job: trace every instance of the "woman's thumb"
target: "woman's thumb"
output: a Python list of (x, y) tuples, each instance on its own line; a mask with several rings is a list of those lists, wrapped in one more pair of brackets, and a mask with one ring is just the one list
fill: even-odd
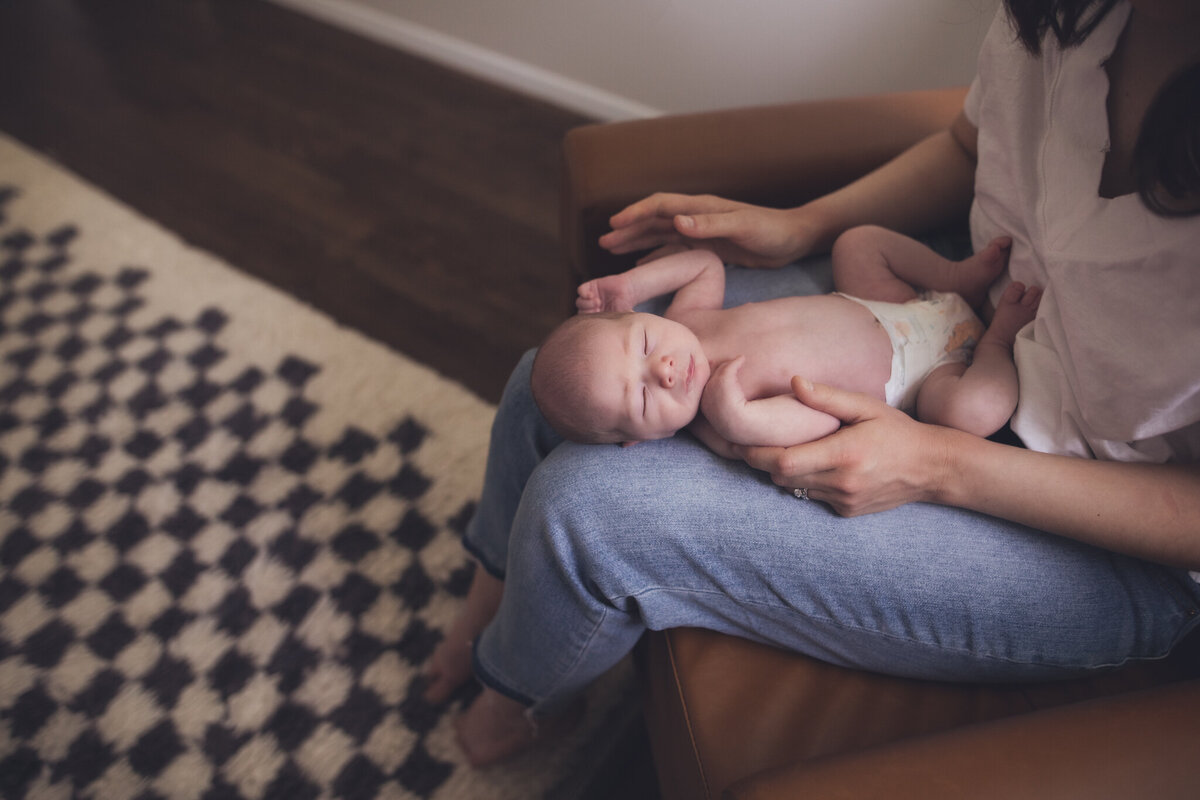
[(799, 401), (809, 408), (826, 413), (846, 423), (853, 423), (870, 416), (869, 409), (874, 399), (865, 395), (810, 381), (800, 376), (794, 376), (791, 381), (792, 390)]
[(676, 216), (674, 222), (676, 230), (683, 235), (688, 237), (702, 239), (725, 236), (729, 235), (732, 219), (732, 211), (714, 214), (682, 215)]

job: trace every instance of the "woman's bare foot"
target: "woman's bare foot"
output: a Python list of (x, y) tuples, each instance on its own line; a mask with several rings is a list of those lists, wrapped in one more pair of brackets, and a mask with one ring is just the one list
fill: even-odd
[(985, 300), (988, 288), (1003, 272), (1007, 265), (1012, 243), (1011, 237), (996, 237), (985, 248), (956, 264), (953, 273), (953, 291), (959, 294), (974, 308), (979, 307)]
[(493, 618), (499, 606), (503, 590), (503, 582), (488, 573), (480, 564), (476, 563), (472, 580), (463, 608), (427, 662), (425, 676), (428, 682), (423, 696), (426, 701), (435, 704), (443, 703), (472, 676), (472, 643)]
[(565, 734), (577, 725), (583, 713), (583, 703), (579, 702), (569, 710), (558, 716), (531, 721), (526, 715), (526, 706), (489, 688), (485, 688), (475, 701), (455, 722), (458, 741), (469, 763), (476, 767), (489, 765), (521, 753), (540, 741), (557, 738)]
[(1011, 350), (1017, 334), (1028, 323), (1034, 319), (1042, 297), (1042, 289), (1036, 286), (1028, 287), (1018, 281), (1007, 286), (998, 303), (990, 323), (979, 344), (1000, 344)]

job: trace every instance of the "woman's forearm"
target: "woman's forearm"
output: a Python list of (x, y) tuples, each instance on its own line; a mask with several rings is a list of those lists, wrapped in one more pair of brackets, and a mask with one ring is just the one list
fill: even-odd
[(944, 429), (946, 459), (933, 498), (942, 503), (975, 510), (1115, 551), (1157, 562), (1200, 569), (1200, 467), (1193, 465), (1157, 465), (1110, 462), (1050, 455), (997, 444), (961, 432)]
[(908, 234), (924, 232), (964, 217), (969, 209), (974, 189), (976, 128), (961, 114), (950, 129), (931, 135), (883, 166), (840, 189), (796, 209), (797, 217), (815, 223), (819, 231), (815, 249), (828, 250), (840, 233), (851, 227), (863, 224), (874, 224)]

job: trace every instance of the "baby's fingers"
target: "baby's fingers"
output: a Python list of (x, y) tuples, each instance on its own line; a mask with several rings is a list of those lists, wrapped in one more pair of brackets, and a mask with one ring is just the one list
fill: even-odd
[(745, 355), (739, 355), (733, 359), (722, 362), (713, 370), (713, 379), (722, 379), (735, 380), (745, 362)]
[(592, 280), (580, 285), (577, 290), (576, 307), (579, 312), (584, 313), (593, 313), (601, 310), (602, 306), (602, 301), (600, 297), (600, 293), (595, 280)]

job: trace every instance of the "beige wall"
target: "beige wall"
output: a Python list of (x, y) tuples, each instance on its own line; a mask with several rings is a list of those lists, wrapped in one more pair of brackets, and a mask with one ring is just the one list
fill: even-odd
[(284, 4), (570, 107), (611, 118), (960, 84), (972, 78), (976, 51), (1000, 0), (596, 0), (584, 3), (577, 0), (275, 0)]

